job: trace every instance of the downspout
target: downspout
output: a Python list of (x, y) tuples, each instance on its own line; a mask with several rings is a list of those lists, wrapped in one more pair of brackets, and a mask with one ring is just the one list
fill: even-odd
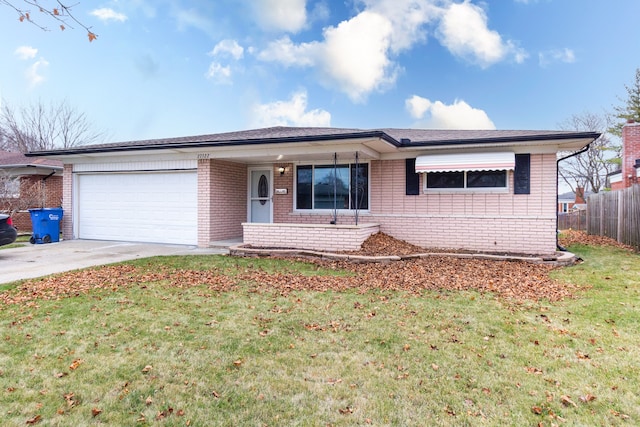
[(57, 172), (55, 170), (50, 173), (51, 174), (44, 176), (42, 179), (43, 187), (43, 193), (42, 195), (43, 199), (41, 202), (42, 207), (45, 207), (46, 203), (47, 196), (46, 193), (47, 193), (46, 188), (46, 180), (52, 176)]
[(562, 161), (581, 154), (589, 150), (591, 143), (588, 143), (584, 148), (579, 151), (573, 153), (557, 160), (556, 175), (556, 245), (557, 249), (564, 252), (564, 251), (568, 250), (559, 244), (558, 231), (558, 220), (557, 205), (558, 195), (559, 173), (559, 163)]

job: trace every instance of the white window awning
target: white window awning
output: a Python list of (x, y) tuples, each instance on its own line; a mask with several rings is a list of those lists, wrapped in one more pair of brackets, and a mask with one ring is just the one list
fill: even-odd
[(511, 152), (498, 152), (496, 153), (475, 153), (453, 154), (440, 154), (417, 156), (415, 164), (415, 169), (417, 173), (437, 172), (481, 171), (488, 170), (513, 170), (515, 167), (515, 154)]

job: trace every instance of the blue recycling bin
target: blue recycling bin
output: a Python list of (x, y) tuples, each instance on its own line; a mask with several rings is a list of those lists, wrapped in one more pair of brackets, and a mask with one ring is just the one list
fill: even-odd
[(32, 235), (29, 242), (33, 244), (38, 244), (55, 242), (59, 242), (60, 229), (60, 225), (63, 215), (63, 208), (42, 208), (40, 209), (29, 209), (32, 225)]

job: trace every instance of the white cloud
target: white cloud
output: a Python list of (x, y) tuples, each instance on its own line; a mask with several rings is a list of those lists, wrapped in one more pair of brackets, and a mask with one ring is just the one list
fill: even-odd
[(462, 100), (455, 100), (453, 104), (448, 105), (438, 101), (432, 102), (429, 99), (414, 95), (405, 101), (405, 107), (414, 119), (421, 119), (418, 127), (423, 127), (435, 129), (495, 129), (495, 125), (483, 110), (474, 108)]
[(232, 74), (230, 66), (222, 66), (220, 63), (212, 62), (209, 67), (208, 71), (205, 74), (206, 78), (213, 80), (217, 83), (222, 84), (229, 84), (232, 82), (231, 77)]
[(365, 11), (348, 21), (344, 21), (336, 27), (331, 27), (325, 30), (325, 42), (322, 50), (321, 67), (324, 74), (337, 84), (341, 91), (345, 92), (354, 102), (363, 101), (367, 94), (386, 85), (395, 82), (397, 69), (389, 58), (388, 53), (392, 28), (390, 21), (381, 15)]
[(229, 39), (225, 39), (216, 44), (212, 51), (209, 54), (212, 56), (224, 55), (228, 55), (237, 60), (241, 59), (243, 57), (244, 51), (243, 47), (239, 45), (236, 40)]
[(382, 91), (393, 85), (402, 69), (394, 59), (402, 52), (413, 48), (416, 44), (426, 42), (429, 31), (436, 31), (437, 38), (452, 54), (485, 68), (507, 58), (521, 64), (529, 55), (510, 40), (504, 40), (498, 32), (489, 29), (487, 25), (488, 20), (484, 10), (467, 0), (457, 3), (450, 0), (354, 0), (356, 5), (363, 8), (357, 15), (334, 26), (324, 28), (322, 40), (295, 43), (288, 35), (271, 42), (257, 55), (260, 60), (280, 63), (285, 66), (311, 67), (317, 71), (323, 84), (336, 88), (347, 95), (353, 102), (364, 102), (369, 94), (375, 91)]
[(293, 94), (290, 100), (286, 101), (277, 101), (272, 103), (262, 104), (258, 104), (253, 107), (253, 121), (252, 125), (256, 127), (287, 126), (326, 127), (330, 126), (331, 114), (325, 110), (315, 109), (307, 112), (307, 95), (306, 91), (302, 90)]
[(414, 95), (405, 101), (405, 106), (408, 111), (413, 118), (418, 119), (423, 118), (425, 114), (430, 107), (431, 103), (428, 99), (415, 95)]
[(289, 36), (288, 35), (269, 43), (267, 47), (258, 54), (258, 59), (269, 62), (277, 62), (287, 66), (314, 66), (318, 61), (318, 50), (321, 45), (317, 42), (303, 43), (297, 45), (292, 42)]
[(569, 63), (574, 63), (576, 60), (575, 54), (573, 50), (566, 48), (560, 49), (551, 50), (539, 53), (539, 63), (541, 67), (545, 67), (551, 64), (556, 62)]
[(46, 77), (42, 74), (48, 67), (50, 63), (43, 58), (41, 58), (37, 61), (26, 70), (25, 75), (30, 87), (32, 88), (44, 82)]
[(123, 22), (128, 19), (126, 15), (122, 13), (119, 13), (109, 8), (101, 8), (93, 10), (89, 13), (104, 22), (113, 21)]
[(260, 0), (249, 3), (254, 7), (255, 18), (259, 25), (265, 29), (272, 31), (282, 31), (295, 33), (303, 29), (307, 21), (306, 0)]
[(327, 85), (334, 85), (356, 102), (363, 101), (369, 93), (395, 81), (397, 69), (388, 56), (392, 27), (390, 21), (377, 13), (365, 11), (347, 21), (342, 22), (336, 27), (329, 27), (324, 30), (324, 41), (296, 44), (287, 36), (269, 44), (257, 57), (262, 60), (279, 62), (287, 66), (310, 66), (317, 67)]
[(526, 52), (516, 46), (514, 42), (508, 40), (504, 41), (499, 33), (488, 28), (488, 19), (484, 10), (466, 0), (462, 3), (454, 3), (448, 6), (440, 22), (437, 35), (440, 41), (452, 54), (476, 64), (484, 68), (488, 67), (512, 55), (516, 62), (521, 63), (527, 56)]
[(21, 46), (16, 49), (14, 53), (19, 59), (24, 60), (33, 59), (37, 55), (38, 49), (34, 48), (30, 46)]
[(426, 25), (436, 20), (441, 16), (443, 11), (439, 0), (361, 0), (369, 11), (375, 12), (389, 20), (392, 27), (392, 31), (389, 37), (391, 50), (396, 53), (412, 47), (415, 43), (425, 41), (427, 37)]

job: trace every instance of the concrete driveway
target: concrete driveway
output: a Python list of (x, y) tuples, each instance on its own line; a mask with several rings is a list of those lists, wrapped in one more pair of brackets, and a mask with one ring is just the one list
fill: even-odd
[(228, 254), (228, 248), (198, 248), (194, 246), (137, 243), (87, 240), (70, 240), (56, 243), (31, 245), (16, 248), (0, 249), (0, 284), (8, 283), (13, 281), (44, 276), (67, 271), (94, 266), (147, 257), (165, 255)]

